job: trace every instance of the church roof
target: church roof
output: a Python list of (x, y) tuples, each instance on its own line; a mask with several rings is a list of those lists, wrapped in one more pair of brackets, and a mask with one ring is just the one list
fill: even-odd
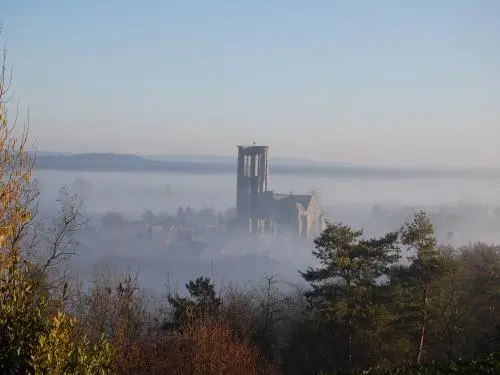
[(272, 191), (268, 191), (261, 194), (261, 198), (259, 204), (259, 211), (262, 216), (266, 216), (272, 213), (275, 215), (290, 217), (295, 216), (299, 207), (303, 210), (308, 209), (314, 196), (310, 194), (277, 194)]
[(301, 195), (291, 194), (284, 197), (280, 200), (285, 204), (291, 206), (297, 206), (297, 204), (300, 204), (303, 208), (307, 210), (313, 197), (313, 195), (309, 194)]

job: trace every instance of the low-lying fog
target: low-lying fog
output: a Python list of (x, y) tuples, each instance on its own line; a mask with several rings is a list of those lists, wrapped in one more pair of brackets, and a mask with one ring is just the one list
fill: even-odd
[[(118, 272), (138, 270), (141, 283), (146, 288), (159, 293), (165, 292), (165, 282), (181, 286), (187, 281), (199, 276), (213, 276), (217, 284), (242, 283), (261, 280), (266, 276), (277, 274), (288, 282), (300, 283), (300, 276), (297, 271), (315, 262), (311, 255), (312, 241), (298, 240), (284, 234), (278, 237), (262, 236), (258, 239), (229, 237), (213, 228), (225, 221), (235, 203), (236, 191), (235, 175), (197, 175), (160, 173), (79, 172), (39, 171), (35, 174), (41, 191), (40, 209), (44, 216), (54, 215), (59, 190), (63, 185), (85, 198), (86, 216), (90, 218), (89, 225), (78, 233), (78, 239), (81, 244), (78, 254), (72, 261), (83, 279), (89, 279), (94, 264), (104, 262)], [(327, 220), (338, 221), (364, 228), (367, 235), (377, 235), (399, 228), (413, 207), (426, 209), (434, 220), (439, 239), (457, 245), (473, 241), (500, 242), (500, 199), (500, 180), (490, 179), (410, 179), (342, 178), (287, 176), (270, 176), (270, 189), (284, 193), (306, 193), (314, 189), (318, 194)], [(166, 257), (157, 241), (168, 241), (161, 236), (169, 234), (154, 234), (147, 226), (151, 223), (172, 223), (176, 220), (192, 220), (191, 226), (196, 227), (197, 235), (209, 244), (199, 259), (175, 259)], [(108, 212), (106, 224), (101, 218)]]
[[(157, 173), (87, 172), (38, 171), (36, 175), (44, 192), (44, 203), (50, 205), (57, 196), (58, 189), (63, 185), (74, 186), (87, 196), (87, 205), (89, 212), (101, 213), (112, 210), (120, 211), (133, 215), (141, 215), (146, 209), (167, 210), (174, 210), (180, 205), (189, 205), (196, 209), (208, 206), (223, 210), (234, 205), (236, 193), (236, 177), (229, 175), (216, 175)], [(314, 188), (320, 193), (322, 205), (344, 205), (358, 208), (371, 207), (375, 204), (392, 205), (431, 205), (456, 204), (460, 201), (469, 201), (500, 205), (500, 180), (490, 179), (415, 179), (343, 178), (339, 179), (323, 177), (307, 176), (272, 175), (272, 168), (268, 187), (279, 192), (306, 193)]]

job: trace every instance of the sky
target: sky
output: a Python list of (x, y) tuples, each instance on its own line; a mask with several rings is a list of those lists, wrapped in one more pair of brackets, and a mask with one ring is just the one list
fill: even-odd
[(12, 92), (19, 101), (20, 114), (30, 113), (30, 138), (39, 150), (69, 152), (105, 152), (149, 154), (233, 155), (237, 144), (268, 144), (272, 156), (303, 158), (340, 163), (405, 166), (500, 166), (500, 0), (431, 0), (411, 1), (389, 0), (313, 0), (309, 1), (287, 0), (176, 0), (89, 0), (85, 1), (37, 0), (0, 0), (0, 15), (4, 28), (0, 39), (8, 48), (8, 65), (13, 67)]

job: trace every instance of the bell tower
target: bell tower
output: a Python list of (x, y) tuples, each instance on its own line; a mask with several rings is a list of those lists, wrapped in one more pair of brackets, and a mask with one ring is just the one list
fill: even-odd
[(250, 231), (255, 224), (256, 216), (255, 216), (258, 203), (258, 199), (259, 195), (267, 190), (268, 168), (268, 146), (258, 146), (254, 144), (250, 146), (238, 146), (237, 184), (237, 200), (236, 205), (237, 217), (240, 219), (249, 219)]

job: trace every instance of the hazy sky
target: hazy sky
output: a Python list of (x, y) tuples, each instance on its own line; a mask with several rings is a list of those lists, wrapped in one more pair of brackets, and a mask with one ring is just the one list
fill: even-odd
[(273, 156), (298, 156), (312, 159), (369, 164), (420, 165), (500, 165), (500, 0), (422, 0), (418, 1), (328, 0), (305, 1), (265, 0), (134, 0), (0, 0), (0, 17), (4, 22), (3, 41), (7, 43), (9, 62), (14, 68), (13, 86), (24, 110), (30, 105), (31, 133), (41, 150), (82, 152), (103, 151), (149, 154), (209, 154), (232, 155), (236, 144), (255, 142), (270, 145)]

